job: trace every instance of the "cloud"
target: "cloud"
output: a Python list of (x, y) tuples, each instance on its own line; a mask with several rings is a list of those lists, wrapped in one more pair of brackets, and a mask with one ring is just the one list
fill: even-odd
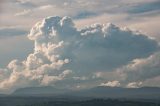
[(1, 8), (3, 1), (4, 0), (0, 0), (0, 11), (1, 13)]
[[(70, 84), (69, 80), (77, 78), (81, 78), (86, 75), (91, 75), (96, 72), (108, 72), (113, 71), (120, 67), (130, 64), (133, 60), (138, 59), (142, 59), (147, 58), (152, 55), (159, 50), (159, 45), (155, 40), (148, 37), (138, 32), (134, 32), (127, 28), (120, 28), (113, 24), (95, 24), (81, 28), (81, 29), (76, 28), (71, 18), (69, 17), (63, 17), (55, 16), (46, 18), (36, 24), (31, 30), (28, 36), (30, 40), (34, 41), (34, 48), (33, 53), (29, 54), (24, 61), (14, 60), (9, 63), (5, 70), (8, 73), (6, 77), (0, 80), (0, 87), (1, 89), (5, 88), (14, 89), (26, 86), (36, 86), (51, 85), (55, 85), (60, 82), (67, 82), (67, 85)], [(107, 85), (120, 85), (117, 80), (112, 82), (108, 82)], [(91, 78), (86, 80), (90, 81), (96, 80)], [(64, 84), (60, 86), (65, 86)]]
[(88, 11), (80, 11), (82, 12), (77, 12), (77, 15), (76, 13), (74, 17), (73, 15), (73, 18), (78, 19), (83, 19), (96, 16), (99, 15), (97, 13)]
[(62, 72), (62, 73), (57, 76), (51, 76), (45, 75), (42, 81), (42, 85), (48, 85), (52, 83), (54, 83), (55, 80), (56, 82), (59, 81), (64, 80), (66, 76), (70, 75), (72, 72), (71, 70), (66, 70)]
[(27, 34), (27, 31), (21, 28), (17, 27), (0, 27), (0, 38), (5, 38), (10, 37), (23, 35)]
[[(37, 16), (43, 16), (47, 14), (47, 16), (51, 11), (53, 13), (53, 11), (50, 10), (56, 10), (58, 11), (54, 11), (54, 14), (58, 13), (57, 14), (61, 13), (59, 12), (63, 10), (61, 8), (60, 10), (57, 6), (57, 8), (53, 5), (47, 5), (49, 4), (45, 5), (37, 6), (33, 8), (27, 8), (22, 10), (24, 11), (21, 11), (15, 14), (15, 16), (34, 16), (32, 15)], [(49, 13), (47, 13), (49, 12), (45, 13), (46, 11), (50, 11)], [(41, 12), (43, 12), (46, 14), (41, 14)]]
[(158, 88), (160, 80), (160, 74), (159, 76), (152, 78), (150, 78), (148, 79), (143, 82), (143, 86), (148, 86), (148, 85), (156, 87), (154, 86), (157, 86)]
[(110, 81), (106, 83), (101, 83), (100, 87), (101, 86), (105, 86), (114, 87), (119, 87), (121, 85), (119, 81)]
[(15, 16), (25, 16), (31, 12), (31, 10), (29, 8), (28, 10), (24, 10), (21, 12), (15, 14)]
[(17, 1), (13, 1), (15, 2), (23, 8), (34, 8), (38, 6), (36, 5), (29, 0), (15, 0)]
[[(58, 43), (63, 40), (62, 46), (63, 45), (62, 49), (60, 48), (56, 49), (55, 51), (60, 57), (58, 58), (64, 59), (64, 56), (68, 58), (72, 61), (69, 66), (73, 66), (71, 70), (75, 70), (80, 69), (84, 71), (90, 70), (92, 71), (97, 70), (104, 71), (124, 65), (136, 58), (143, 58), (147, 57), (153, 53), (154, 52), (158, 50), (158, 45), (156, 41), (145, 36), (137, 32), (132, 32), (131, 30), (127, 29), (121, 29), (116, 26), (112, 24), (102, 25), (98, 24), (94, 24), (85, 28), (78, 30), (74, 27), (72, 22), (70, 18), (64, 17), (65, 18), (54, 17), (54, 20), (58, 20), (58, 22), (54, 22), (52, 23), (50, 19), (43, 20), (43, 22), (42, 23), (38, 23), (31, 31), (30, 35), (29, 36), (30, 39), (35, 41), (36, 46), (35, 48), (41, 52), (44, 47), (41, 46), (44, 45), (49, 42), (53, 42)], [(46, 35), (43, 38), (42, 35)], [(42, 28), (40, 27), (43, 26)], [(91, 54), (93, 55), (88, 55)], [(81, 66), (83, 65), (84, 67)], [(99, 67), (96, 66), (98, 65)]]
[(139, 81), (143, 81), (153, 78), (158, 77), (160, 74), (160, 70), (159, 72), (160, 66), (159, 67), (160, 61), (160, 56), (159, 58), (160, 52), (156, 52), (156, 53), (152, 55), (147, 58), (143, 59), (137, 59), (133, 60), (133, 62), (132, 63), (127, 65), (122, 68), (118, 69), (119, 72), (123, 73), (126, 77), (126, 79), (124, 80), (131, 81), (135, 81), (135, 82)]
[[(83, 0), (76, 1), (74, 0), (63, 0), (59, 1), (55, 0), (45, 0), (47, 1), (41, 0), (11, 0), (7, 0), (6, 5), (5, 3), (4, 8), (1, 15), (1, 25), (5, 26), (7, 25), (11, 25), (13, 26), (19, 24), (23, 25), (25, 27), (30, 28), (33, 24), (45, 17), (55, 15), (64, 16), (68, 16), (72, 17), (84, 25), (87, 23), (91, 24), (91, 21), (96, 18), (97, 19), (93, 21), (96, 22), (114, 22), (115, 24), (123, 27), (124, 26), (130, 27), (130, 25), (134, 25), (134, 27), (131, 27), (136, 29), (141, 30), (145, 33), (150, 36), (154, 36), (159, 39), (159, 33), (158, 31), (159, 23), (157, 23), (159, 19), (157, 16), (159, 16), (159, 14), (158, 10), (156, 10), (139, 14), (133, 13), (135, 14), (131, 14), (127, 11), (134, 9), (138, 4), (138, 9), (142, 7), (139, 5), (148, 4), (156, 1), (158, 0), (149, 1), (151, 0), (142, 0), (138, 1), (130, 0), (122, 0), (118, 1), (114, 0), (110, 1), (106, 0), (96, 1), (98, 0), (87, 0), (89, 1)], [(28, 3), (28, 2), (34, 5), (36, 5), (31, 8), (24, 5), (22, 4)], [(41, 8), (46, 6), (50, 4), (50, 8), (40, 9)], [(82, 19), (87, 19), (86, 22), (82, 23), (81, 22)], [(106, 15), (103, 19), (101, 18), (105, 15)], [(15, 17), (13, 17), (13, 14), (15, 14)], [(155, 28), (153, 28), (149, 27), (151, 26)]]
[(160, 1), (158, 0), (150, 2), (143, 3), (145, 2), (137, 4), (133, 6), (131, 6), (131, 7), (128, 11), (129, 13), (136, 14), (144, 13), (154, 11), (160, 11)]
[(142, 84), (142, 82), (132, 82), (128, 84), (127, 87), (128, 88), (139, 88)]

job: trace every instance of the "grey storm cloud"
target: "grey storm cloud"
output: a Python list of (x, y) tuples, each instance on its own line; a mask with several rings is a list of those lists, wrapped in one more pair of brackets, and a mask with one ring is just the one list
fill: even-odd
[[(1, 69), (1, 76), (4, 77), (0, 79), (0, 89), (11, 88), (15, 89), (20, 87), (29, 86), (39, 86), (54, 85), (59, 82), (67, 82), (68, 86), (69, 82), (67, 80), (75, 79), (86, 80), (92, 80), (81, 76), (91, 74), (97, 72), (108, 72), (116, 69), (123, 66), (132, 63), (136, 59), (142, 59), (147, 58), (152, 55), (159, 50), (159, 45), (157, 41), (146, 36), (138, 32), (133, 31), (127, 28), (120, 28), (112, 23), (106, 24), (93, 24), (89, 26), (84, 27), (80, 29), (76, 28), (71, 18), (66, 17), (53, 16), (44, 19), (36, 24), (31, 30), (27, 38), (35, 42), (33, 53), (29, 54), (24, 61), (15, 60), (11, 61), (5, 69)], [(66, 83), (62, 83), (65, 85)]]

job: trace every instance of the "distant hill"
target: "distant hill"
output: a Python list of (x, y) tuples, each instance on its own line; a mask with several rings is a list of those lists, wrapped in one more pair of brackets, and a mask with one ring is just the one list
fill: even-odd
[(69, 92), (69, 90), (65, 89), (66, 90), (60, 89), (58, 89), (50, 86), (46, 86), (44, 87), (33, 87), (21, 88), (14, 91), (11, 95), (26, 96), (43, 96), (41, 95), (46, 96), (54, 96), (66, 93), (67, 92)]
[(113, 87), (109, 87), (99, 86), (94, 88), (82, 90), (77, 91), (73, 91), (66, 89), (57, 89), (53, 87), (48, 86), (46, 87), (33, 87), (17, 89), (12, 95), (31, 96), (35, 95), (38, 96), (60, 96), (83, 97), (101, 98), (130, 98), (151, 99), (160, 99), (160, 88), (156, 87), (151, 87), (133, 88), (129, 88)]
[(129, 88), (113, 87), (109, 87), (100, 86), (86, 90), (83, 90), (75, 93), (75, 95), (82, 96), (94, 97), (101, 98), (139, 98), (144, 99), (142, 98), (147, 99), (160, 99), (160, 88), (156, 87), (150, 87), (134, 88)]

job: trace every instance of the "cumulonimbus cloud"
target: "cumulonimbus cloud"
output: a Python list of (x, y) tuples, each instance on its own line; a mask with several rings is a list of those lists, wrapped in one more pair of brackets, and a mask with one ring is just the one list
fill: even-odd
[(1, 69), (0, 89), (16, 89), (21, 87), (32, 86), (38, 86), (55, 85), (56, 83), (65, 81), (69, 79), (79, 78), (81, 76), (90, 74), (96, 72), (100, 72), (113, 71), (118, 68), (128, 64), (132, 62), (133, 60), (146, 58), (154, 53), (159, 50), (159, 45), (155, 40), (148, 37), (138, 32), (131, 31), (130, 29), (124, 28), (120, 28), (115, 25), (110, 23), (108, 24), (94, 24), (90, 26), (87, 26), (81, 29), (76, 28), (71, 18), (65, 17), (53, 16), (55, 17), (50, 17), (46, 18), (39, 22), (32, 28), (28, 37), (29, 39), (34, 41), (35, 45), (34, 48), (33, 53), (29, 54), (27, 58), (23, 61), (15, 60), (11, 61), (6, 69)]

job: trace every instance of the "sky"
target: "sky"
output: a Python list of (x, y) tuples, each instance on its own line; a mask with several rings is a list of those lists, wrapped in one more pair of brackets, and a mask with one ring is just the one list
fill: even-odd
[(31, 0), (1, 0), (0, 3), (0, 93), (8, 93), (20, 88), (38, 86), (53, 86), (57, 88), (76, 89), (84, 89), (99, 86), (112, 86), (135, 88), (145, 86), (153, 86), (160, 87), (160, 34), (159, 30), (160, 26), (160, 0), (86, 0)]

